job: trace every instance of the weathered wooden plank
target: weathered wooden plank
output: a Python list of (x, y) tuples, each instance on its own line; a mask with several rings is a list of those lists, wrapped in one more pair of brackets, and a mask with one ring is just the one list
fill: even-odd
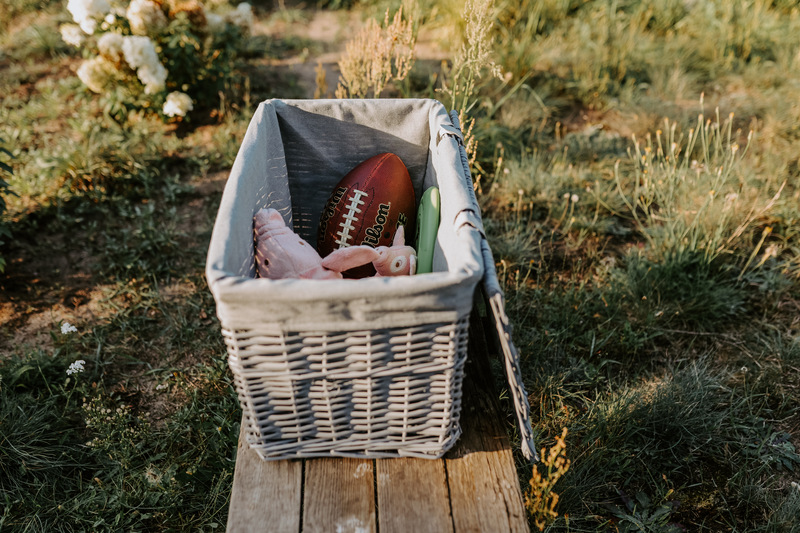
[(239, 439), (236, 464), (227, 524), (227, 531), (231, 533), (284, 532), (296, 533), (300, 532), (300, 516), (302, 476), (302, 462), (298, 460), (284, 461), (263, 461), (247, 444), (244, 437), (244, 418)]
[(447, 533), (453, 531), (447, 483), (443, 460), (433, 460), (413, 458), (377, 459), (377, 484), (379, 529), (380, 533)]
[(477, 318), (473, 316), (470, 333), (469, 356), (464, 384), (461, 422), (463, 434), (452, 450), (445, 456), (454, 528), (456, 533), (479, 531), (504, 532), (528, 532), (529, 528), (519, 486), (512, 452), (501, 419), (498, 415), (501, 411), (498, 404), (488, 360), (486, 338)]
[(376, 531), (374, 481), (374, 466), (372, 460), (341, 458), (321, 458), (306, 461), (305, 469), (303, 516), (302, 532), (307, 533), (332, 532), (372, 533)]

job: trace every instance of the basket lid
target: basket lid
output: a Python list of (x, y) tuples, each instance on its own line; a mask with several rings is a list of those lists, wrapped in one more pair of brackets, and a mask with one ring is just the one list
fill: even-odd
[[(517, 416), (521, 439), (521, 451), (526, 458), (533, 461), (539, 461), (530, 420), (530, 406), (527, 394), (523, 384), (519, 361), (519, 354), (512, 339), (512, 327), (505, 311), (504, 295), (498, 279), (493, 256), (483, 228), (479, 206), (472, 187), (467, 186), (472, 198), (472, 210), (466, 210), (459, 215), (463, 217), (463, 223), (470, 224), (481, 233), (481, 252), (484, 270), (482, 282), (502, 351), (506, 376)], [(471, 177), (468, 160), (461, 131), (457, 111), (451, 111), (450, 115), (453, 126), (449, 128), (442, 128), (442, 134), (456, 138), (461, 156), (461, 161), (466, 179), (471, 183)]]

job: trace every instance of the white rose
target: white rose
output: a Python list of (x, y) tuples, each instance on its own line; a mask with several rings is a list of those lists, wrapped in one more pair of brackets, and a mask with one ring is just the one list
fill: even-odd
[(132, 69), (137, 69), (142, 66), (147, 65), (153, 65), (159, 61), (154, 42), (149, 37), (141, 36), (124, 36), (122, 46), (124, 58)]
[(75, 24), (64, 24), (59, 27), (61, 35), (63, 41), (68, 44), (79, 48), (84, 42), (84, 35), (81, 28)]
[(97, 42), (99, 51), (102, 55), (115, 62), (119, 62), (122, 61), (124, 55), (123, 50), (124, 37), (117, 33), (104, 33)]
[(96, 93), (102, 92), (109, 79), (112, 67), (107, 60), (101, 56), (97, 57), (84, 61), (77, 70), (77, 74), (80, 80), (92, 91)]
[(163, 28), (167, 25), (167, 20), (159, 5), (150, 0), (132, 0), (127, 9), (126, 16), (128, 18), (132, 32), (137, 35), (145, 35), (149, 32), (157, 31)]
[(193, 103), (191, 98), (187, 94), (176, 91), (168, 94), (167, 98), (162, 110), (164, 114), (171, 117), (178, 116), (185, 116), (187, 112), (193, 109)]
[(68, 0), (67, 10), (72, 14), (74, 22), (78, 23), (83, 31), (88, 34), (93, 34), (97, 23), (97, 18), (102, 18), (110, 11), (111, 7), (107, 0)]
[(149, 37), (141, 36), (123, 36), (122, 50), (125, 60), (131, 68), (137, 71), (137, 75), (140, 80), (145, 86), (145, 94), (152, 94), (160, 91), (164, 89), (168, 72), (160, 62), (153, 42)]
[(162, 91), (165, 87), (165, 83), (168, 73), (166, 69), (159, 63), (143, 66), (137, 69), (137, 75), (140, 80), (145, 86), (145, 94), (153, 94)]

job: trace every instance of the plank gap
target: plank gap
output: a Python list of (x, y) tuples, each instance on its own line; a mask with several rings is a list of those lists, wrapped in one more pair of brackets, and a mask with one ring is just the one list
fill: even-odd
[(301, 476), (300, 499), (300, 507), (299, 514), (300, 518), (298, 522), (299, 528), (299, 533), (303, 533), (303, 526), (304, 528), (303, 519), (304, 515), (305, 493), (306, 466), (306, 460), (302, 458), (301, 463)]
[(445, 483), (447, 490), (447, 501), (449, 508), (449, 512), (452, 530), (454, 532), (456, 532), (455, 515), (452, 502), (452, 498), (448, 468), (448, 462), (443, 458), (441, 460), (443, 467), (445, 478)]
[(380, 533), (380, 516), (378, 492), (378, 481), (377, 462), (374, 458), (372, 461), (373, 471), (373, 489), (375, 508), (375, 527), (376, 533)]

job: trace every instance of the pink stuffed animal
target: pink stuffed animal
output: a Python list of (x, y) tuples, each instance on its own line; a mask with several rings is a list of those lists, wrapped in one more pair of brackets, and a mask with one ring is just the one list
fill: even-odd
[(404, 245), (404, 226), (399, 226), (393, 240), (392, 247), (382, 246), (375, 248), (364, 245), (336, 249), (322, 260), (322, 266), (335, 271), (342, 272), (371, 262), (375, 268), (377, 276), (413, 275), (416, 271), (416, 253), (412, 247)]
[(292, 278), (321, 279), (342, 279), (341, 273), (332, 271), (323, 267), (321, 258), (314, 248), (287, 227), (280, 212), (272, 208), (259, 210), (254, 217), (254, 228), (256, 236), (256, 259), (258, 272), (260, 277), (273, 279)]
[(274, 279), (293, 278), (316, 279), (342, 279), (342, 271), (372, 262), (376, 270), (378, 276), (391, 276), (409, 274), (414, 274), (416, 269), (416, 254), (412, 247), (404, 246), (404, 231), (402, 226), (399, 227), (391, 247), (382, 246), (375, 249), (368, 246), (353, 246), (336, 250), (322, 260), (316, 250), (286, 226), (282, 216), (277, 210), (269, 208), (258, 211), (254, 218), (254, 227), (256, 238), (256, 251), (257, 269), (260, 277)]

